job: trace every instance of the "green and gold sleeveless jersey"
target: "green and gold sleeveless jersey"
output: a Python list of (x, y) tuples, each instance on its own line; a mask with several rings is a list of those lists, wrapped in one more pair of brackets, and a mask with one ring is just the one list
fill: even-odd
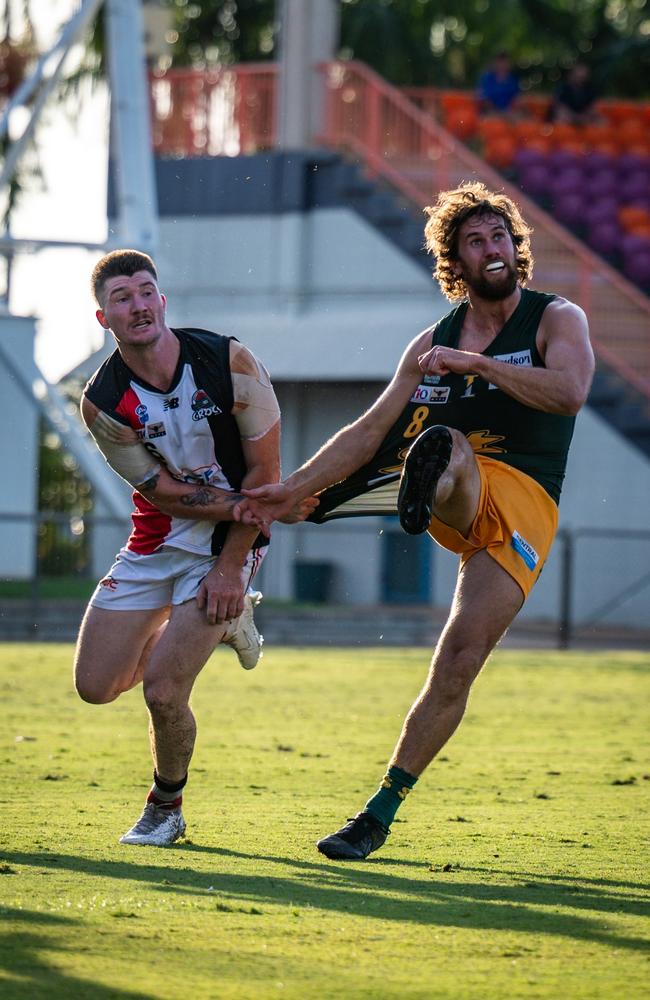
[[(340, 517), (395, 513), (399, 477), (406, 454), (417, 436), (430, 426), (440, 424), (458, 429), (466, 435), (476, 453), (509, 464), (535, 479), (558, 504), (576, 417), (548, 413), (526, 406), (477, 375), (450, 374), (443, 376), (425, 375), (399, 418), (387, 434), (372, 460), (340, 483), (328, 488), (320, 496), (320, 505), (310, 519), (318, 522)], [(536, 335), (544, 309), (554, 299), (553, 295), (523, 289), (517, 308), (483, 353), (504, 363), (521, 366), (544, 367), (536, 345)], [(431, 343), (457, 348), (468, 303), (462, 302), (431, 329)]]

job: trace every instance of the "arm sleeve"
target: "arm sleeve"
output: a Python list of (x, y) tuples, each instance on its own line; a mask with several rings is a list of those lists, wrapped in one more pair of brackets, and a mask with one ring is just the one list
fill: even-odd
[(134, 430), (122, 424), (106, 413), (100, 410), (88, 429), (107, 462), (115, 472), (135, 489), (147, 482), (161, 470), (161, 464), (146, 448), (138, 438)]

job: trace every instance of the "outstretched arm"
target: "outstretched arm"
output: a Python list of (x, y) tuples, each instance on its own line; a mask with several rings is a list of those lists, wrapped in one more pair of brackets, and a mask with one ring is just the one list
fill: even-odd
[(312, 457), (282, 483), (251, 490), (242, 490), (250, 500), (238, 506), (238, 512), (255, 511), (261, 518), (265, 511), (269, 520), (293, 521), (303, 519), (310, 512), (301, 504), (327, 487), (342, 480), (370, 460), (393, 423), (397, 420), (419, 383), (422, 374), (417, 359), (429, 345), (431, 335), (428, 331), (415, 338), (407, 348), (389, 385), (371, 407), (355, 421), (340, 430)]

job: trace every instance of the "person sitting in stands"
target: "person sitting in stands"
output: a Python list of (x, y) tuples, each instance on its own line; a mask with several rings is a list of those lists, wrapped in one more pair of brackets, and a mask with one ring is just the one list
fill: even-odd
[(520, 89), (518, 77), (512, 68), (509, 54), (501, 51), (494, 59), (490, 67), (481, 74), (478, 85), (478, 101), (480, 114), (508, 114), (516, 110)]
[(562, 122), (574, 125), (581, 125), (597, 121), (594, 105), (598, 95), (592, 81), (589, 67), (584, 62), (576, 62), (569, 70), (565, 79), (559, 86), (555, 94), (551, 110), (551, 120), (555, 122)]

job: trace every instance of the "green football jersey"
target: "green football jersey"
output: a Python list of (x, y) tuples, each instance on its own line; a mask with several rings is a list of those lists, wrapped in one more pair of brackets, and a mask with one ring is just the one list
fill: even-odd
[[(458, 429), (466, 435), (476, 453), (508, 464), (531, 476), (558, 504), (565, 472), (568, 453), (576, 417), (549, 413), (529, 407), (475, 374), (462, 375), (451, 373), (443, 376), (424, 375), (400, 417), (390, 429), (373, 458), (348, 478), (324, 491), (320, 496), (320, 505), (310, 519), (320, 521), (347, 516), (395, 513), (399, 478), (406, 454), (416, 438), (428, 427), (439, 424)], [(545, 367), (536, 346), (536, 336), (543, 311), (556, 296), (523, 289), (515, 311), (482, 354), (505, 363), (520, 366)], [(431, 343), (457, 348), (468, 304), (464, 301), (431, 328)]]

